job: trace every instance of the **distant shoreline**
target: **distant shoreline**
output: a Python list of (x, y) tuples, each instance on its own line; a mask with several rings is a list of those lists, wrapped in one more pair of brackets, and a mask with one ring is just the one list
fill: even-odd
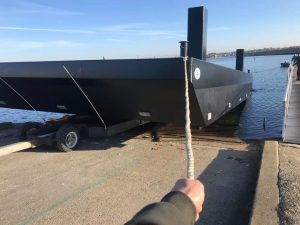
[[(300, 54), (300, 46), (294, 46), (296, 47), (278, 48), (268, 48), (253, 50), (249, 50), (245, 51), (245, 56), (258, 56), (277, 55), (287, 55)], [(216, 58), (231, 57), (235, 57), (236, 52), (226, 52), (222, 53), (209, 53), (207, 56), (207, 58)]]

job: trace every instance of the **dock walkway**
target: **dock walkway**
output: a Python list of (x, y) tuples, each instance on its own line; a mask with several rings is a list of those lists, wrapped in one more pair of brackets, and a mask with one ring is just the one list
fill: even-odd
[(300, 81), (296, 81), (297, 75), (297, 67), (292, 67), (292, 65), (289, 69), (288, 74), (288, 83), (285, 96), (284, 103), (284, 113), (283, 140), (284, 142), (300, 144)]

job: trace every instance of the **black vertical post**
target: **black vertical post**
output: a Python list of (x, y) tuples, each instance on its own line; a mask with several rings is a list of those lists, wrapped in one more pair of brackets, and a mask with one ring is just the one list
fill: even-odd
[(238, 70), (243, 71), (244, 69), (244, 49), (237, 49), (236, 52), (236, 70)]
[(178, 42), (180, 43), (180, 57), (183, 57), (184, 58), (188, 56), (188, 42), (186, 41), (182, 41)]
[(191, 57), (197, 58), (202, 60), (206, 60), (207, 42), (207, 9), (204, 7), (197, 7), (193, 8), (189, 8), (188, 11), (188, 44), (189, 42), (188, 49), (188, 55)]

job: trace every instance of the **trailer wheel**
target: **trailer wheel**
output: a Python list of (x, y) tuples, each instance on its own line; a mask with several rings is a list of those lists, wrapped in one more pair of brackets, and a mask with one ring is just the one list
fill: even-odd
[(27, 122), (23, 124), (22, 125), (20, 129), (18, 134), (18, 138), (21, 140), (26, 140), (28, 135), (41, 128), (42, 124), (37, 122)]
[(65, 152), (69, 152), (75, 150), (79, 143), (80, 135), (78, 130), (75, 126), (68, 124), (67, 124), (58, 129), (57, 133), (56, 134), (56, 143), (59, 150)]

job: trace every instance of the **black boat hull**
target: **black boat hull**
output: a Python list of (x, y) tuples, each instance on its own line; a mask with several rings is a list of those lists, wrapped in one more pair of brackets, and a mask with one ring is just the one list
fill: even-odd
[[(182, 58), (171, 58), (169, 59), (152, 59), (73, 61), (49, 62), (5, 63), (0, 64), (0, 103), (0, 107), (24, 109), (32, 110), (28, 103), (36, 110), (43, 111), (96, 116), (95, 111), (81, 91), (62, 67), (65, 66), (99, 113), (107, 125), (126, 120), (133, 120), (137, 119), (155, 122), (184, 124), (185, 105), (184, 92), (184, 63)], [(247, 99), (250, 95), (252, 84), (252, 76), (243, 72), (226, 68), (205, 62), (191, 57), (187, 63), (189, 79), (191, 114), (192, 125), (202, 127), (207, 126)], [(197, 69), (198, 74), (194, 75)]]

